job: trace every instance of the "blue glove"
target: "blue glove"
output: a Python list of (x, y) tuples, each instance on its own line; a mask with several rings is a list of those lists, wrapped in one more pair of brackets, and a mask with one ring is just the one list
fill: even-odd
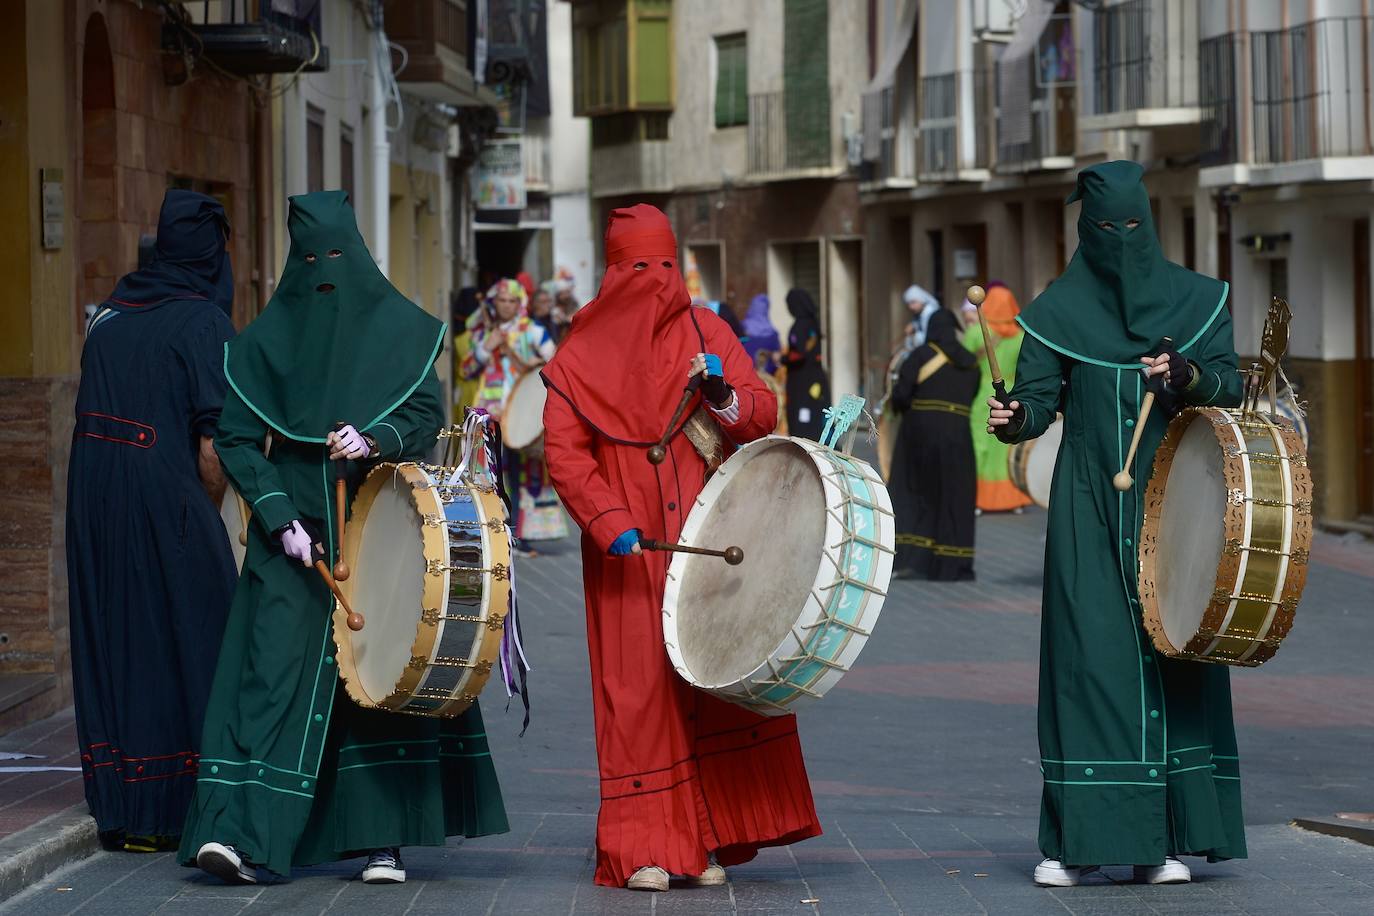
[(609, 549), (609, 555), (614, 556), (627, 556), (633, 553), (632, 547), (638, 545), (640, 538), (640, 529), (629, 529), (618, 536)]
[(721, 359), (717, 354), (704, 354), (706, 374), (701, 387), (702, 393), (709, 402), (718, 408), (729, 404), (731, 397), (731, 388), (725, 381), (723, 377), (723, 365)]

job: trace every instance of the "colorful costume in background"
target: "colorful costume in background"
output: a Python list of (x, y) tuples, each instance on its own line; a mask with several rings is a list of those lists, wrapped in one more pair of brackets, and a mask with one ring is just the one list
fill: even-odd
[(723, 453), (772, 431), (777, 405), (727, 324), (704, 308), (692, 308), (677, 262), (677, 245), (665, 216), (649, 205), (614, 210), (606, 234), (607, 269), (599, 296), (579, 313), (563, 346), (542, 373), (549, 391), (545, 413), (546, 447), (556, 487), (583, 532), (582, 553), (601, 794), (597, 831), (596, 883), (620, 887), (640, 867), (657, 866), (675, 874), (699, 875), (713, 852), (722, 866), (748, 861), (760, 847), (790, 843), (820, 834), (793, 715), (765, 718), (694, 689), (675, 674), (664, 649), (661, 611), (669, 554), (646, 552), (641, 556), (613, 557), (607, 553), (623, 532), (637, 528), (648, 538), (676, 541), (709, 470), (686, 424), (673, 432), (664, 464), (649, 464), (645, 452), (663, 432), (682, 394), (692, 359), (698, 352), (719, 354), (725, 380), (734, 387), (733, 411), (696, 410), (697, 421), (719, 428), (715, 446)]
[(785, 385), (787, 421), (790, 435), (818, 441), (824, 425), (823, 411), (832, 405), (828, 376), (824, 367), (821, 328), (819, 310), (809, 293), (801, 289), (793, 289), (786, 295), (787, 306), (795, 322), (789, 332), (788, 349), (784, 357), (787, 374)]
[[(993, 395), (991, 372), (985, 353), (984, 336), (976, 315), (964, 333), (963, 344), (979, 360), (980, 388), (972, 404), (970, 422), (977, 468), (977, 507), (984, 511), (1009, 511), (1029, 505), (1031, 498), (1014, 486), (1010, 480), (1008, 462), (1009, 446), (986, 434), (990, 408), (986, 400)], [(1009, 389), (1014, 384), (1017, 361), (1021, 349), (1023, 332), (1014, 319), (1021, 312), (1014, 296), (1006, 286), (990, 284), (982, 310), (993, 340), (996, 359)]]
[(83, 354), (69, 472), (66, 535), (76, 724), (86, 796), (99, 831), (114, 845), (129, 837), (150, 838), (179, 836), (195, 784), (202, 725), (212, 674), (237, 575), (224, 524), (197, 471), (201, 439), (214, 436), (227, 387), (223, 371), (223, 345), (235, 334), (229, 318), (234, 286), (225, 240), (229, 229), (221, 204), (199, 193), (169, 190), (160, 213), (155, 262), (124, 277), (91, 322)]
[(785, 389), (778, 377), (780, 366), (778, 361), (782, 350), (781, 340), (769, 317), (770, 304), (767, 295), (759, 294), (752, 299), (749, 309), (741, 325), (744, 332), (741, 342), (755, 366), (758, 375), (778, 400), (778, 418), (775, 433), (779, 435), (788, 435)]
[(1078, 249), (1064, 273), (1017, 319), (1026, 332), (1012, 397), (1024, 410), (1001, 434), (1005, 441), (1021, 441), (1041, 435), (1060, 409), (1066, 426), (1054, 478), (1049, 514), (1042, 619), (1039, 732), (1044, 779), (1040, 839), (1042, 853), (1069, 866), (1118, 864), (1159, 865), (1167, 855), (1203, 855), (1215, 860), (1246, 855), (1237, 752), (1226, 666), (1163, 658), (1143, 628), (1137, 588), (1137, 546), (1154, 453), (1168, 425), (1169, 404), (1156, 404), (1144, 429), (1129, 491), (1117, 492), (1111, 483), (1127, 451), (1145, 389), (1139, 358), (1154, 353), (1165, 336), (1192, 364), (1192, 383), (1174, 397), (1185, 404), (1236, 406), (1242, 397), (1225, 284), (1166, 261), (1157, 240), (1140, 165), (1115, 161), (1083, 170), (1071, 200), (1082, 200)]
[(893, 388), (891, 404), (901, 416), (889, 488), (895, 515), (897, 552), (894, 562), (895, 573), (939, 580), (973, 579), (976, 480), (972, 440), (969, 429), (970, 404), (977, 392), (978, 376), (974, 357), (959, 343), (957, 318), (942, 307), (928, 320), (924, 342), (904, 361)]
[[(462, 367), (462, 376), (480, 381), (475, 406), (486, 410), (499, 421), (503, 415), (512, 390), (521, 376), (547, 362), (554, 356), (555, 345), (547, 329), (528, 315), (528, 298), (522, 284), (513, 280), (501, 280), (488, 291), (483, 308), (483, 323), (473, 332), (470, 352)], [(567, 535), (562, 508), (549, 481), (546, 461), (542, 455), (506, 449), (504, 453), (504, 472), (507, 488), (516, 501), (516, 536), (523, 541), (559, 539)], [(515, 318), (500, 324), (494, 308), (495, 296), (502, 292), (515, 297), (521, 304)], [(501, 347), (494, 353), (488, 352), (487, 345), (492, 335), (500, 335)]]
[(457, 293), (452, 316), (451, 330), (453, 337), (453, 350), (452, 361), (454, 385), (453, 400), (453, 423), (460, 424), (463, 420), (466, 409), (475, 405), (480, 384), (479, 378), (464, 378), (463, 368), (472, 350), (472, 330), (481, 318), (481, 301), (476, 287), (465, 287)]
[(336, 557), (333, 479), (325, 438), (338, 420), (374, 436), (380, 454), (348, 468), (350, 499), (374, 460), (416, 460), (430, 453), (444, 418), (435, 362), (443, 341), (444, 325), (401, 296), (379, 271), (359, 234), (346, 193), (335, 191), (292, 197), (288, 225), (292, 244), (277, 290), (263, 315), (226, 348), (225, 369), (233, 392), (225, 404), (216, 445), (230, 479), (253, 509), (246, 560), (230, 615), (207, 712), (200, 774), (179, 857), (190, 866), (205, 842), (231, 843), (246, 859), (283, 875), (293, 866), (332, 861), (384, 847), (444, 844), (447, 836), (504, 833), (507, 820), (478, 705), (456, 719), (443, 721), (365, 709), (348, 700), (337, 675), (331, 617), (334, 601), (317, 573), (282, 554), (275, 533), (297, 519), (314, 528), (330, 565)]

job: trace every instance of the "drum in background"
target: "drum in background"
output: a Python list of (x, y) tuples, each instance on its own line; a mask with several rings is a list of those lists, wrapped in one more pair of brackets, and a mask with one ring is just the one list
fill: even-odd
[(1144, 623), (1158, 651), (1168, 656), (1252, 667), (1272, 657), (1290, 628), (1305, 584), (1312, 534), (1312, 479), (1301, 438), (1285, 419), (1218, 408), (1188, 408), (1172, 420), (1154, 458), (1153, 473), (1145, 495), (1145, 514), (1140, 539), (1139, 591)]
[(864, 461), (804, 439), (772, 436), (744, 445), (719, 468), (698, 497), (682, 531), (680, 544), (705, 547), (741, 546), (744, 563), (729, 567), (719, 559), (677, 553), (670, 564), (663, 606), (664, 641), (671, 660), (679, 675), (696, 687), (764, 715), (784, 715), (803, 699), (823, 696), (853, 664), (877, 621), (890, 580), (896, 530), (887, 490), (877, 472)]
[(537, 371), (529, 371), (521, 375), (514, 384), (507, 398), (500, 420), (503, 441), (506, 447), (519, 450), (527, 449), (541, 442), (544, 431), (542, 417), (547, 393)]
[(1048, 507), (1055, 467), (1063, 435), (1063, 418), (1059, 415), (1040, 437), (1013, 444), (1008, 451), (1008, 469), (1011, 482), (1041, 507)]
[(503, 506), (497, 493), (457, 479), (457, 472), (427, 465), (382, 463), (372, 470), (357, 493), (344, 538), (343, 555), (353, 574), (340, 585), (351, 605), (365, 615), (368, 624), (358, 633), (348, 629), (343, 608), (336, 608), (333, 627), (339, 671), (350, 697), (362, 706), (440, 717), (459, 716), (477, 698), (498, 658), (510, 596), (510, 540)]
[(246, 533), (249, 521), (248, 507), (231, 484), (227, 485), (219, 507), (221, 518), (227, 532), (231, 549), (233, 553), (237, 569), (242, 571), (246, 554)]

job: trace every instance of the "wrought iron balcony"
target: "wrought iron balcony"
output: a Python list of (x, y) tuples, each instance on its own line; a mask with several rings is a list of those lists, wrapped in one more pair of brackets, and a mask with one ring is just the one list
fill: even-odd
[(818, 106), (813, 101), (780, 91), (749, 95), (748, 146), (748, 167), (751, 175), (760, 178), (783, 179), (833, 175), (837, 170), (834, 151), (832, 147), (828, 105)]
[(468, 58), (467, 0), (387, 0), (385, 7), (385, 26), (388, 38), (405, 50), (405, 66), (398, 71), (396, 79), (409, 92), (438, 102), (465, 107), (499, 104), (496, 97), (480, 85), (473, 75)]
[(919, 120), (917, 142), (917, 175), (922, 182), (973, 182), (987, 180), (991, 175), (990, 113), (993, 109), (990, 93), (992, 80), (988, 71), (966, 71), (921, 77), (919, 92)]
[(193, 0), (182, 4), (164, 22), (161, 38), (161, 49), (170, 54), (204, 58), (218, 68), (237, 75), (324, 71), (329, 69), (329, 50), (322, 44), (321, 5), (313, 0), (273, 0), (269, 3), (258, 0)]
[(862, 100), (862, 132), (864, 140), (864, 164), (861, 176), (866, 190), (888, 187), (913, 186), (915, 179), (915, 135), (910, 124), (902, 126), (894, 88), (890, 87), (865, 94)]
[(1240, 69), (1243, 35), (1226, 34), (1200, 42), (1199, 92), (1201, 105), (1201, 162), (1204, 168), (1246, 161), (1247, 157), (1241, 146), (1240, 121)]
[(1086, 53), (1091, 61), (1091, 83), (1085, 96), (1088, 106), (1081, 119), (1083, 130), (1168, 127), (1199, 123), (1201, 114), (1198, 104), (1198, 12), (1192, 0), (1127, 0), (1092, 11), (1091, 44)]

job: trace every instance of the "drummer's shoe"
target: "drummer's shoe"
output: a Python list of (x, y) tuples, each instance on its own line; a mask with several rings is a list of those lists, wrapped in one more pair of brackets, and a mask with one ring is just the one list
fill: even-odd
[(1189, 883), (1191, 879), (1191, 872), (1189, 867), (1176, 858), (1171, 856), (1166, 858), (1163, 864), (1158, 866), (1134, 866), (1134, 879), (1137, 883), (1158, 884), (1172, 884)]
[(657, 866), (646, 866), (639, 868), (628, 880), (625, 886), (629, 889), (661, 892), (669, 890), (669, 875), (667, 871)]
[(720, 886), (726, 884), (727, 880), (725, 869), (714, 861), (710, 861), (703, 872), (695, 876), (686, 876), (684, 880), (688, 886), (697, 887), (703, 887)]
[(210, 842), (203, 845), (198, 852), (195, 865), (228, 884), (257, 884), (256, 866), (249, 862), (232, 846), (215, 842)]
[(1098, 870), (1099, 866), (1066, 867), (1060, 861), (1048, 858), (1036, 867), (1034, 874), (1034, 884), (1045, 887), (1068, 887), (1077, 886), (1082, 878)]
[(377, 849), (371, 853), (361, 875), (362, 881), (367, 884), (397, 884), (406, 882), (406, 874), (398, 847)]

